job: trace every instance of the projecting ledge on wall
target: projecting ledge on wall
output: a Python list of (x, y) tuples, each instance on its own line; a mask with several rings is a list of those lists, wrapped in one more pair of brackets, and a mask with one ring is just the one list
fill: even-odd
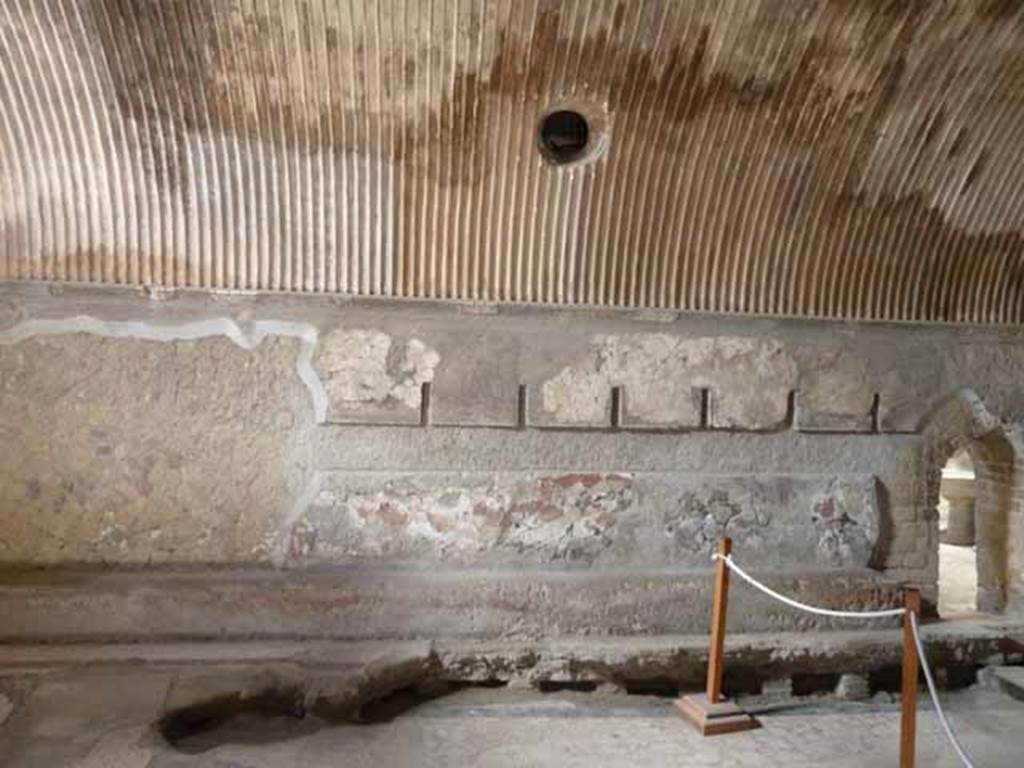
[(538, 412), (529, 393), (536, 390), (524, 384), (512, 388), (501, 382), (502, 402), (477, 402), (475, 408), (469, 407), (456, 396), (454, 403), (428, 381), (417, 387), (405, 387), (402, 399), (388, 393), (374, 399), (350, 399), (333, 406), (325, 424), (359, 426), (409, 426), (568, 429), (580, 431), (609, 430), (643, 433), (664, 432), (724, 431), (758, 433), (787, 431), (860, 434), (907, 433), (915, 430), (882, 428), (879, 415), (880, 407), (879, 396), (875, 395), (868, 410), (861, 413), (809, 412), (802, 409), (799, 391), (790, 392), (783, 404), (747, 398), (746, 408), (722, 404), (716, 391), (708, 387), (693, 387), (681, 403), (652, 417), (649, 410), (632, 407), (627, 387), (618, 386), (596, 395), (595, 414), (600, 408), (601, 418), (564, 423)]

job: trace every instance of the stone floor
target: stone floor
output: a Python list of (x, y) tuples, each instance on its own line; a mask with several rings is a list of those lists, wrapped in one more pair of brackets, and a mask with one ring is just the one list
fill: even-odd
[[(169, 675), (145, 667), (133, 670), (68, 670), (39, 679), (0, 678), (0, 765), (9, 768), (181, 768), (206, 765), (212, 768), (327, 767), (359, 768), (485, 766), (502, 767), (665, 766), (750, 768), (832, 766), (844, 768), (896, 765), (899, 727), (898, 705), (885, 693), (861, 704), (818, 699), (789, 700), (761, 716), (764, 727), (758, 731), (703, 740), (676, 715), (670, 699), (606, 691), (542, 693), (528, 688), (472, 688), (427, 702), (374, 725), (336, 725), (307, 718), (247, 715), (171, 746), (151, 727), (168, 694)], [(1024, 754), (1024, 704), (991, 687), (977, 686), (944, 696), (948, 710), (978, 766), (1019, 768)], [(941, 734), (933, 711), (920, 712), (918, 765), (942, 768), (958, 765)]]
[(976, 592), (977, 582), (976, 549), (972, 546), (960, 546), (941, 543), (939, 549), (939, 598), (938, 605), (939, 615), (946, 618), (971, 614), (976, 611)]

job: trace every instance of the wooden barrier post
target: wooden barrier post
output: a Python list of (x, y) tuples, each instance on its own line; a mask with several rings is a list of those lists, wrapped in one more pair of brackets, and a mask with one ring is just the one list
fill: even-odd
[(716, 561), (716, 576), (713, 599), (710, 645), (706, 692), (708, 702), (713, 705), (721, 699), (723, 670), (724, 640), (726, 625), (729, 581), (729, 567), (725, 560), (731, 553), (731, 539), (726, 537), (719, 540), (717, 552), (719, 557)]
[(921, 608), (921, 598), (919, 588), (906, 588), (905, 593), (905, 603), (906, 613), (903, 620), (903, 650), (901, 692), (901, 721), (900, 768), (914, 768), (916, 747), (916, 705), (918, 682), (918, 660), (912, 625), (912, 614), (919, 617)]
[(760, 727), (759, 721), (722, 697), (722, 682), (724, 662), (724, 643), (728, 601), (729, 567), (725, 560), (731, 553), (731, 538), (722, 538), (718, 543), (711, 626), (711, 632), (706, 692), (702, 695), (686, 696), (676, 701), (676, 705), (685, 717), (689, 720), (706, 736), (748, 730)]

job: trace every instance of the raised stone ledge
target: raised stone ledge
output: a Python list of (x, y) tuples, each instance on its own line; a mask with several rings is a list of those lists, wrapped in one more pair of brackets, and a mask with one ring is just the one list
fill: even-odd
[[(710, 566), (702, 571), (581, 573), (577, 572), (441, 571), (352, 568), (317, 571), (208, 571), (202, 572), (142, 571), (70, 572), (48, 571), (8, 573), (0, 577), (0, 642), (143, 641), (178, 639), (310, 638), (356, 640), (455, 637), (481, 639), (545, 639), (577, 635), (633, 636), (706, 632), (710, 614), (712, 579)], [(900, 585), (871, 570), (822, 570), (793, 573), (757, 573), (773, 588), (808, 603), (854, 611), (896, 606), (903, 600)], [(731, 594), (729, 628), (736, 632), (781, 631), (850, 626), (848, 621), (828, 619), (793, 611), (738, 583)], [(869, 621), (866, 626), (894, 626), (894, 620)]]

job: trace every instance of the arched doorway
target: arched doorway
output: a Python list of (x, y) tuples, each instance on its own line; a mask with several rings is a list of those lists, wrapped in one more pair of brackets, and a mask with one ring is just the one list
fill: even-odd
[(967, 449), (961, 449), (952, 455), (943, 467), (940, 485), (939, 518), (938, 611), (943, 619), (974, 614), (977, 610), (977, 563), (975, 533), (975, 519), (977, 488), (973, 461)]
[[(1022, 525), (1013, 507), (1017, 445), (1003, 425), (991, 415), (974, 392), (964, 390), (937, 410), (924, 430), (925, 490), (925, 508), (935, 511), (930, 517), (930, 540), (935, 542), (937, 574), (937, 602), (940, 616), (950, 618), (975, 613), (998, 613), (1004, 611), (1013, 588), (1011, 562), (1012, 538)], [(966, 489), (970, 475), (973, 488)]]

